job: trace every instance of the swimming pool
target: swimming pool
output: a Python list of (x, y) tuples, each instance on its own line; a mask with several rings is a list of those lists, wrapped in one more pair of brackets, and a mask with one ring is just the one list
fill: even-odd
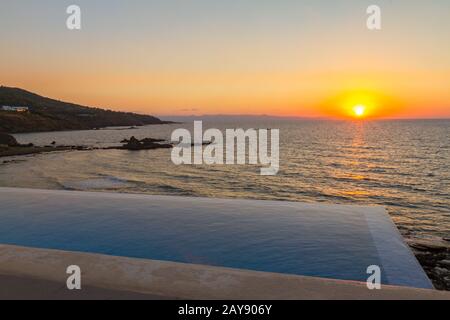
[(431, 283), (382, 207), (346, 206), (289, 202), (199, 198), (103, 193), (0, 188), (0, 243), (34, 247), (98, 253), (130, 257), (191, 263), (282, 273), (361, 281), (366, 281), (368, 276), (366, 270), (369, 265), (379, 265), (382, 271), (382, 283), (432, 289)]

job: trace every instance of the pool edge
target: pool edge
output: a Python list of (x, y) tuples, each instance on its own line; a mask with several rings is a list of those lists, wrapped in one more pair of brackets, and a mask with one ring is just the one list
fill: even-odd
[[(68, 293), (66, 286), (67, 277), (66, 270), (69, 265), (79, 265), (82, 272), (82, 290), (77, 292), (79, 297), (89, 299), (91, 288), (100, 288), (132, 294), (143, 294), (151, 299), (155, 297), (172, 299), (239, 300), (311, 300), (334, 299), (437, 299), (450, 300), (450, 292), (414, 288), (383, 285), (381, 290), (369, 290), (365, 283), (350, 281), (291, 275), (200, 265), (131, 258), (57, 250), (31, 248), (0, 244), (0, 275), (14, 277), (26, 281), (43, 280), (58, 284), (62, 292)], [(25, 285), (21, 287), (26, 294), (33, 287)]]

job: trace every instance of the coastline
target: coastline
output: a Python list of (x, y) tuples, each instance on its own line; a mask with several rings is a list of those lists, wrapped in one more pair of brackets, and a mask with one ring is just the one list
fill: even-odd
[[(160, 139), (146, 138), (139, 140), (133, 136), (129, 139), (125, 139), (116, 143), (122, 143), (122, 146), (115, 146), (102, 148), (82, 146), (83, 145), (72, 145), (68, 146), (64, 145), (56, 145), (56, 142), (51, 142), (51, 145), (40, 146), (36, 146), (30, 143), (28, 144), (19, 144), (12, 135), (5, 133), (0, 133), (0, 158), (7, 157), (30, 155), (62, 151), (80, 151), (103, 150), (109, 150), (113, 149), (124, 150), (151, 150), (163, 148), (172, 148), (173, 144), (163, 143), (165, 141)], [(123, 128), (121, 125), (117, 127), (108, 127), (108, 130), (127, 130), (136, 129), (133, 127)], [(106, 130), (106, 128), (102, 129), (91, 129), (86, 131)], [(26, 132), (29, 133), (43, 133), (41, 132)], [(55, 131), (56, 132), (62, 132), (67, 130)], [(175, 124), (171, 122), (166, 123), (167, 124)], [(78, 130), (68, 130), (71, 131), (80, 131)], [(8, 142), (4, 142), (5, 138)]]
[(17, 156), (21, 156), (37, 154), (54, 152), (63, 151), (86, 151), (91, 149), (78, 146), (45, 146), (43, 147), (32, 146), (28, 147), (11, 147), (4, 150), (0, 150), (0, 158), (7, 157)]
[(440, 239), (429, 240), (404, 237), (405, 240), (432, 282), (436, 289), (446, 291), (450, 291), (450, 241), (442, 238)]
[(85, 130), (116, 126), (137, 126), (168, 123), (167, 121), (163, 121), (154, 116), (120, 111), (115, 111), (71, 103), (45, 97), (20, 88), (0, 86), (0, 106), (25, 106), (25, 112), (17, 112), (2, 108), (0, 110), (0, 132), (19, 133), (45, 132), (50, 131), (79, 130)]

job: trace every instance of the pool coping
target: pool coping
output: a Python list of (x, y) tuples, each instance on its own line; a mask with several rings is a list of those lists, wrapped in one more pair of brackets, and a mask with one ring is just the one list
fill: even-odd
[[(23, 292), (23, 297), (29, 295), (36, 280), (59, 285), (59, 292), (67, 293), (66, 283), (68, 275), (65, 270), (71, 265), (79, 265), (82, 273), (82, 291), (73, 292), (75, 299), (102, 299), (102, 292), (109, 292), (109, 294), (104, 293), (105, 298), (116, 299), (133, 298), (140, 294), (140, 298), (157, 299), (222, 300), (306, 300), (341, 299), (350, 300), (371, 299), (436, 299), (450, 300), (450, 292), (414, 288), (383, 285), (381, 290), (369, 290), (365, 283), (359, 282), (244, 270), (209, 266), (103, 255), (97, 254), (33, 248), (0, 244), (0, 275), (21, 280), (21, 288), (13, 288)], [(46, 297), (45, 291), (41, 287), (42, 298)], [(63, 294), (58, 294), (57, 297), (64, 298)], [(8, 296), (4, 297), (0, 296), (0, 299), (8, 299)]]

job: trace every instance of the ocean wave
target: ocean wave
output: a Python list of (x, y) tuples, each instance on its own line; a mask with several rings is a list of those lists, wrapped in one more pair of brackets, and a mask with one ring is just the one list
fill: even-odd
[(133, 184), (126, 180), (111, 176), (95, 178), (75, 181), (68, 181), (60, 182), (64, 189), (69, 190), (103, 190), (118, 189), (127, 187), (131, 187)]

